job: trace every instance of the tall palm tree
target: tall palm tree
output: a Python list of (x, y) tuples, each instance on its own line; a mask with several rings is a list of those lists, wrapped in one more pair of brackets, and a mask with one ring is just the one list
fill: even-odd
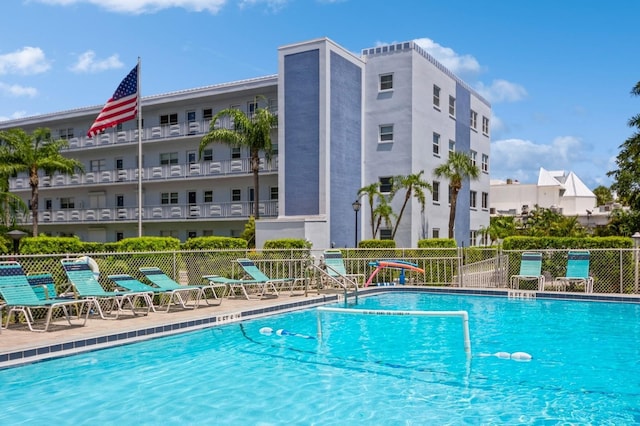
[(0, 143), (3, 147), (4, 160), (0, 167), (0, 174), (6, 174), (12, 176), (25, 171), (29, 177), (29, 183), (31, 190), (31, 197), (30, 206), (32, 214), (32, 233), (34, 237), (38, 237), (38, 215), (39, 179), (38, 172), (41, 170), (50, 175), (54, 173), (69, 174), (84, 170), (82, 163), (77, 160), (64, 157), (59, 151), (68, 146), (68, 142), (62, 139), (56, 140), (52, 139), (50, 130), (46, 128), (38, 128), (29, 134), (22, 129), (15, 128), (0, 132)]
[(466, 153), (456, 151), (449, 153), (448, 161), (438, 166), (434, 171), (434, 176), (441, 178), (445, 178), (449, 180), (450, 194), (450, 204), (449, 227), (448, 238), (454, 239), (454, 229), (458, 194), (462, 187), (463, 181), (467, 179), (476, 180), (480, 177), (480, 170), (472, 161), (470, 156)]
[(375, 219), (374, 206), (376, 199), (381, 199), (382, 195), (380, 191), (380, 186), (379, 181), (371, 184), (364, 187), (360, 188), (357, 194), (359, 199), (362, 195), (366, 195), (369, 206), (370, 212), (370, 222), (372, 234), (372, 238), (376, 239), (375, 238), (376, 233), (375, 230)]
[(373, 233), (373, 239), (375, 239), (382, 223), (384, 222), (387, 227), (391, 227), (393, 219), (397, 217), (393, 212), (392, 208), (384, 196), (379, 198), (380, 202), (379, 203), (374, 210), (374, 215), (376, 223)]
[(425, 190), (432, 191), (431, 185), (427, 182), (422, 180), (423, 170), (418, 173), (405, 176), (395, 176), (392, 180), (392, 188), (390, 196), (392, 198), (399, 191), (403, 189), (405, 190), (405, 195), (403, 203), (395, 224), (392, 234), (392, 239), (394, 239), (407, 204), (413, 195), (417, 199), (421, 206), (421, 211), (424, 212), (426, 199), (425, 194)]
[[(257, 108), (251, 116), (247, 116), (244, 112), (234, 108), (229, 108), (220, 111), (212, 118), (209, 131), (202, 139), (199, 146), (199, 157), (210, 143), (220, 142), (236, 147), (247, 147), (250, 152), (250, 167), (253, 174), (254, 192), (254, 218), (259, 220), (259, 189), (260, 151), (264, 152), (266, 160), (270, 162), (273, 151), (271, 137), (271, 130), (277, 126), (277, 116), (271, 113), (268, 108)], [(232, 128), (228, 128), (219, 126), (218, 120), (231, 123)]]

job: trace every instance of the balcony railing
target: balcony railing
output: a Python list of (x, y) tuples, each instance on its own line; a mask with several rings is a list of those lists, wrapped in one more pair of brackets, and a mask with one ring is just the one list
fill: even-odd
[[(157, 166), (144, 168), (142, 175), (144, 183), (159, 180), (238, 175), (251, 173), (250, 158), (221, 161), (208, 161), (190, 164)], [(138, 182), (138, 169), (119, 169), (117, 170), (108, 170), (97, 172), (89, 172), (82, 174), (65, 175), (41, 176), (39, 188), (116, 183), (121, 182)], [(10, 180), (10, 190), (22, 190), (29, 189), (29, 177), (18, 177)], [(261, 172), (276, 172), (278, 168), (278, 160), (275, 156), (270, 163), (261, 158), (260, 165)]]
[[(181, 220), (187, 219), (200, 220), (231, 219), (229, 218), (245, 219), (254, 213), (254, 202), (227, 202), (225, 203), (211, 203), (152, 206), (143, 206), (143, 221), (147, 222)], [(138, 207), (116, 207), (108, 208), (68, 209), (53, 211), (46, 210), (38, 213), (38, 221), (42, 224), (53, 223), (57, 224), (132, 221), (138, 221)], [(259, 202), (260, 215), (264, 217), (276, 217), (278, 213), (278, 201)]]

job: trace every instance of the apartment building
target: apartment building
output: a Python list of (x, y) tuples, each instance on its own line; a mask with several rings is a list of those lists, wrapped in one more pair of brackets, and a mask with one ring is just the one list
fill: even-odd
[[(259, 248), (266, 239), (287, 237), (309, 239), (315, 248), (352, 246), (361, 239), (371, 238), (370, 209), (365, 199), (360, 199), (362, 208), (355, 212), (352, 206), (359, 188), (377, 181), (388, 192), (390, 177), (424, 171), (423, 178), (433, 185), (434, 193), (428, 193), (424, 211), (414, 198), (410, 200), (395, 238), (399, 246), (414, 246), (420, 238), (447, 237), (449, 209), (448, 182), (436, 180), (431, 171), (446, 160), (451, 150), (467, 151), (482, 170), (480, 180), (465, 183), (459, 197), (455, 235), (459, 245), (479, 244), (477, 231), (489, 222), (489, 118), (491, 114), (490, 104), (412, 41), (376, 47), (355, 54), (324, 38), (280, 47), (278, 75), (142, 97), (142, 142), (139, 147), (136, 119), (89, 139), (86, 134), (102, 105), (0, 122), (0, 129), (49, 127), (55, 136), (69, 140), (69, 148), (63, 153), (84, 163), (84, 174), (41, 176), (39, 230), (50, 235), (77, 235), (86, 241), (113, 241), (139, 235), (174, 236), (182, 240), (203, 235), (239, 236), (257, 201), (261, 217), (256, 224), (256, 243)], [(278, 115), (279, 123), (272, 136), (277, 155), (269, 162), (263, 160), (260, 176), (259, 200), (255, 200), (247, 150), (213, 143), (200, 159), (197, 148), (215, 113), (230, 106), (250, 114), (258, 107), (267, 107)], [(10, 190), (28, 200), (30, 192), (26, 176), (18, 176), (10, 181)], [(141, 187), (138, 178), (138, 149), (142, 150)], [(397, 213), (403, 203), (398, 196), (391, 205)], [(378, 237), (389, 238), (392, 229), (384, 228)]]

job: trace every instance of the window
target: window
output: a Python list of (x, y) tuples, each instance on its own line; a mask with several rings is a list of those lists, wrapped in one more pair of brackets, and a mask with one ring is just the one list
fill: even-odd
[(449, 140), (449, 153), (451, 153), (455, 152), (455, 141), (451, 140)]
[(487, 154), (482, 154), (481, 159), (481, 168), (482, 172), (488, 173), (489, 162), (489, 158)]
[(118, 232), (116, 232), (116, 241), (120, 241), (120, 240), (124, 239), (124, 233), (120, 231)]
[(116, 170), (122, 170), (124, 168), (123, 163), (123, 159), (121, 158), (117, 158), (119, 159), (115, 159), (115, 166)]
[(187, 238), (189, 239), (198, 237), (197, 236), (197, 232), (195, 231), (188, 231), (187, 234)]
[(212, 109), (213, 108), (206, 108), (204, 109), (203, 110), (203, 120), (211, 120), (213, 116)]
[(121, 132), (123, 130), (123, 126), (122, 123), (118, 123), (116, 126), (116, 130), (117, 132)]
[(435, 156), (439, 156), (440, 150), (440, 136), (439, 134), (434, 132), (433, 135), (433, 153)]
[(455, 99), (453, 96), (449, 96), (449, 115), (451, 116), (455, 116)]
[(433, 181), (432, 184), (432, 194), (433, 202), (435, 203), (439, 203), (440, 182), (438, 181)]
[(483, 116), (482, 121), (482, 133), (486, 135), (489, 135), (489, 118)]
[(70, 139), (74, 137), (74, 129), (72, 128), (67, 128), (63, 129), (60, 129), (58, 130), (59, 138), (62, 139), (66, 140)]
[(392, 177), (380, 177), (379, 179), (380, 185), (379, 185), (381, 194), (382, 193), (390, 193), (392, 188)]
[(60, 209), (71, 209), (75, 208), (75, 202), (73, 197), (61, 197), (60, 200)]
[(116, 207), (124, 207), (124, 195), (119, 194), (117, 195), (116, 196)]
[(90, 160), (89, 168), (91, 172), (98, 172), (106, 169), (106, 160), (104, 159), (100, 159), (96, 160)]
[(176, 192), (167, 193), (169, 192), (165, 193), (161, 193), (161, 204), (165, 205), (168, 204), (178, 204), (178, 193)]
[(475, 166), (477, 165), (477, 152), (473, 151), (470, 151), (470, 155), (471, 163), (474, 167)]
[(252, 101), (247, 102), (247, 113), (249, 117), (252, 117), (255, 113), (258, 108), (258, 101), (256, 100)]
[(379, 90), (381, 91), (392, 90), (393, 88), (393, 74), (383, 74), (379, 76)]
[(475, 230), (471, 230), (470, 233), (470, 246), (475, 246), (477, 243), (477, 231)]
[(239, 189), (232, 189), (231, 197), (231, 201), (241, 201), (241, 190)]
[(213, 150), (211, 149), (204, 149), (202, 153), (202, 157), (201, 157), (203, 161), (213, 161)]
[(477, 112), (471, 110), (470, 115), (470, 127), (473, 129), (477, 129)]
[(278, 200), (278, 187), (276, 186), (270, 188), (270, 200)]
[(177, 113), (173, 113), (171, 114), (161, 115), (160, 118), (160, 125), (163, 126), (177, 124), (178, 122), (178, 115)]
[(240, 159), (241, 157), (241, 148), (239, 147), (232, 147), (231, 150), (231, 158), (234, 159)]
[(489, 204), (489, 202), (488, 198), (489, 194), (486, 192), (482, 192), (481, 197), (482, 197), (481, 201), (481, 205), (482, 209), (487, 209)]
[(394, 134), (394, 126), (392, 125), (382, 125), (380, 126), (379, 127), (379, 142), (393, 142)]
[(433, 103), (434, 107), (439, 108), (440, 106), (440, 92), (441, 90), (438, 86), (434, 85), (433, 88)]
[(380, 231), (380, 239), (383, 240), (388, 240), (392, 239), (392, 230), (388, 228), (381, 228)]
[(470, 207), (472, 208), (476, 208), (477, 206), (477, 192), (475, 191), (470, 191)]
[(209, 203), (213, 202), (213, 191), (211, 190), (207, 190), (203, 192), (203, 199), (205, 203)]
[(160, 156), (160, 164), (163, 165), (178, 164), (178, 153), (176, 152), (172, 152), (168, 153), (161, 153)]
[(270, 98), (268, 101), (268, 107), (269, 111), (273, 114), (277, 114), (278, 110), (278, 106), (277, 99)]
[(436, 228), (435, 227), (432, 231), (432, 238), (440, 238), (440, 229)]

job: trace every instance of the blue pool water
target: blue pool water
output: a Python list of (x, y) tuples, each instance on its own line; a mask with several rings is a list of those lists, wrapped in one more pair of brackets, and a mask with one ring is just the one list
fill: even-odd
[[(439, 295), (419, 293), (391, 293), (361, 299), (358, 308), (393, 310), (468, 310), (472, 357), (466, 357), (463, 346), (462, 323), (459, 318), (433, 318), (400, 316), (359, 316), (329, 313), (321, 314), (322, 340), (260, 334), (260, 328), (284, 329), (306, 335), (316, 336), (318, 312), (312, 309), (68, 357), (0, 371), (0, 424), (88, 423), (97, 424), (219, 424), (265, 425), (289, 424), (320, 425), (367, 424), (575, 424), (626, 425), (640, 422), (640, 306), (629, 304), (540, 300), (514, 300), (492, 297)], [(498, 352), (520, 352), (530, 353), (534, 358), (526, 363), (494, 356)]]

